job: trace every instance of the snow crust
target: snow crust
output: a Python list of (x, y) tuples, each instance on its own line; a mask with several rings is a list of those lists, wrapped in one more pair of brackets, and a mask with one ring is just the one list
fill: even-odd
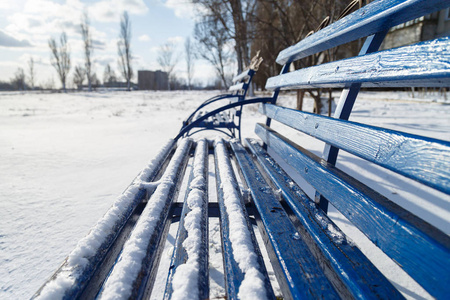
[(221, 189), (223, 190), (224, 202), (229, 221), (229, 235), (232, 247), (233, 255), (240, 268), (244, 275), (244, 279), (239, 288), (238, 297), (241, 299), (267, 299), (264, 283), (264, 276), (255, 266), (259, 265), (256, 252), (252, 243), (251, 235), (249, 231), (240, 200), (238, 189), (233, 182), (233, 170), (227, 159), (227, 153), (223, 139), (217, 139), (215, 142), (217, 156), (216, 157), (221, 180)]
[(102, 299), (128, 299), (131, 295), (135, 281), (141, 271), (143, 258), (145, 258), (151, 237), (160, 218), (164, 207), (168, 199), (169, 191), (173, 188), (178, 170), (183, 159), (190, 148), (191, 144), (191, 139), (183, 139), (180, 143), (161, 180), (158, 186), (148, 202), (129, 238), (125, 244), (118, 260), (111, 273), (104, 284), (103, 290), (99, 298)]
[(202, 230), (201, 225), (203, 205), (203, 199), (207, 190), (206, 182), (206, 178), (204, 177), (206, 165), (204, 164), (205, 148), (206, 140), (200, 140), (197, 145), (197, 149), (194, 160), (193, 173), (193, 179), (189, 187), (189, 193), (185, 204), (190, 208), (184, 219), (184, 227), (187, 232), (187, 237), (182, 244), (187, 254), (187, 259), (185, 263), (178, 266), (173, 276), (172, 287), (173, 290), (172, 299), (176, 300), (181, 299), (198, 299), (199, 295), (198, 285), (199, 271), (199, 256), (202, 243)]
[(160, 151), (141, 172), (132, 183), (116, 201), (112, 206), (84, 238), (80, 240), (75, 248), (69, 255), (66, 262), (63, 266), (61, 271), (57, 274), (55, 279), (49, 282), (42, 290), (37, 299), (59, 299), (63, 297), (67, 290), (69, 290), (85, 272), (90, 263), (92, 263), (100, 248), (106, 244), (112, 237), (115, 233), (114, 229), (121, 227), (137, 203), (135, 197), (139, 190), (143, 188), (148, 188), (149, 183), (145, 182), (151, 174), (155, 173), (157, 168), (174, 144), (174, 140), (170, 139), (163, 147)]

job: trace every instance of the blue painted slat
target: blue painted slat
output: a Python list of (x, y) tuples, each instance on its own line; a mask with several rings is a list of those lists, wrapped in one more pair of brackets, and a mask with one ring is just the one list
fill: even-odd
[(450, 0), (384, 0), (382, 1), (374, 1), (344, 18), (339, 20), (296, 44), (280, 52), (277, 58), (277, 63), (282, 65), (337, 46), (386, 30), (392, 27), (405, 22), (431, 13), (446, 8), (450, 6)]
[[(342, 91), (333, 117), (339, 119), (348, 120), (353, 108), (357, 96), (361, 87), (360, 82), (355, 84), (352, 84), (347, 88)], [(388, 32), (388, 29), (377, 33), (366, 38), (366, 39), (358, 55), (363, 55), (377, 51), (378, 51), (384, 39)], [(328, 144), (326, 144), (322, 156), (328, 163), (335, 165), (339, 153), (339, 149)], [(325, 213), (328, 211), (328, 200), (320, 194), (316, 192), (315, 201)]]
[(450, 195), (450, 142), (435, 139), (353, 122), (326, 117), (314, 114), (268, 104), (261, 106), (260, 111), (267, 116), (293, 128), (319, 139), (329, 144), (415, 180), (439, 190)]
[(238, 83), (229, 87), (229, 91), (239, 91), (243, 89), (245, 85), (245, 83)]
[[(84, 268), (79, 266), (73, 267), (68, 263), (67, 259), (55, 273), (38, 291), (32, 298), (38, 298), (40, 293), (54, 280), (58, 279), (60, 275), (67, 276), (66, 274), (70, 274), (74, 281), (70, 287), (66, 287), (64, 294), (65, 299), (77, 299), (81, 297), (93, 280), (97, 280), (97, 272), (107, 264), (111, 267), (113, 260), (108, 262), (108, 257), (112, 248), (119, 242), (118, 239), (122, 230), (127, 224), (138, 205), (144, 201), (147, 195), (146, 189), (140, 189), (130, 201), (128, 206), (112, 226), (111, 231), (103, 240), (97, 250), (91, 257), (86, 257), (87, 263)], [(167, 146), (164, 151), (160, 152), (159, 160), (154, 161), (155, 168), (145, 178), (139, 179), (149, 182), (153, 182), (176, 145), (175, 141), (171, 141)], [(128, 192), (128, 188), (123, 192), (123, 196)], [(98, 290), (91, 293), (95, 295)], [(139, 178), (137, 176), (133, 183)]]
[(316, 189), (323, 195), (376, 245), (395, 261), (432, 295), (438, 298), (446, 298), (450, 293), (450, 271), (450, 237), (444, 233), (400, 207), (375, 191), (341, 171), (328, 164), (318, 157), (290, 141), (264, 125), (258, 124), (256, 128), (256, 132), (266, 144), (295, 169)]
[[(247, 223), (247, 228), (250, 234), (252, 244), (257, 256), (258, 266), (255, 266), (264, 277), (267, 299), (275, 299), (268, 275), (253, 232), (252, 226), (248, 217), (247, 211), (243, 202), (236, 178), (232, 168), (228, 151), (223, 140), (217, 140), (215, 143), (215, 168), (217, 191), (217, 196), (219, 205), (222, 242), (224, 265), (225, 280), (227, 295), (227, 299), (235, 300), (239, 299), (238, 297), (239, 289), (244, 279), (245, 274), (243, 273), (236, 260), (233, 253), (233, 247), (230, 236), (230, 222), (225, 203), (225, 196), (223, 186), (224, 181), (229, 182), (233, 187), (234, 193), (240, 197), (241, 209), (245, 218)], [(227, 178), (222, 178), (220, 170), (219, 157), (220, 153), (226, 153), (222, 158), (224, 159), (223, 172), (227, 174)]]
[[(168, 222), (171, 203), (176, 197), (179, 191), (179, 187), (189, 158), (193, 140), (187, 139), (181, 142), (161, 179), (161, 181), (150, 199), (136, 224), (136, 226), (125, 244), (116, 262), (98, 295), (100, 298), (104, 293), (108, 293), (110, 289), (115, 289), (119, 278), (125, 276), (130, 276), (122, 272), (136, 273), (136, 277), (126, 279), (133, 281), (122, 285), (120, 293), (126, 293), (131, 292), (130, 299), (148, 299), (151, 294), (157, 271), (161, 254), (164, 246), (163, 237), (166, 237), (169, 228), (170, 222)], [(147, 230), (151, 230), (148, 240), (144, 240), (139, 246), (139, 250), (136, 249), (138, 239), (132, 240), (133, 235), (138, 237), (145, 232), (141, 231), (136, 232), (136, 227), (143, 223), (147, 223)], [(146, 253), (141, 261), (132, 263), (135, 258), (131, 255), (142, 249), (146, 249)], [(155, 207), (150, 204), (154, 197), (162, 206)], [(129, 256), (122, 259), (125, 252)], [(157, 222), (153, 223), (156, 218)], [(129, 267), (134, 264), (133, 268)]]
[(242, 81), (245, 81), (255, 73), (255, 71), (249, 69), (239, 74), (232, 79), (233, 84), (234, 83)]
[[(173, 254), (172, 258), (165, 291), (164, 299), (172, 299), (173, 293), (173, 285), (174, 276), (177, 271), (178, 267), (188, 262), (189, 256), (183, 244), (189, 236), (189, 232), (185, 228), (185, 219), (188, 214), (192, 212), (191, 207), (196, 209), (200, 208), (200, 214), (199, 219), (194, 220), (200, 223), (201, 241), (190, 241), (192, 243), (199, 242), (199, 252), (196, 262), (190, 262), (190, 266), (196, 265), (198, 272), (196, 276), (197, 280), (196, 288), (197, 292), (191, 291), (192, 295), (198, 295), (198, 299), (209, 299), (209, 285), (208, 236), (208, 144), (206, 140), (201, 140), (197, 142), (193, 165), (188, 183), (188, 189), (186, 193), (180, 220)], [(198, 202), (196, 198), (200, 193), (202, 198), (201, 207)]]
[(450, 86), (450, 37), (428, 41), (417, 44), (378, 52), (306, 68), (269, 78), (266, 84), (266, 89), (292, 89), (296, 88), (303, 89), (332, 87), (333, 88), (347, 87), (355, 83), (362, 83), (362, 87), (446, 87)]
[(340, 298), (312, 255), (308, 247), (299, 234), (281, 205), (273, 191), (268, 185), (249, 155), (239, 142), (232, 141), (231, 146), (235, 154), (236, 158), (246, 182), (249, 188), (255, 205), (258, 212), (257, 223), (262, 235), (266, 241), (266, 246), (279, 283), (284, 297), (290, 299), (313, 299), (330, 298), (328, 299)]
[(315, 204), (260, 145), (255, 140), (245, 139), (250, 150), (271, 180), (282, 193), (283, 197), (307, 232), (305, 240), (317, 260), (327, 269), (325, 273), (336, 289), (351, 293), (343, 298), (386, 299), (403, 299), (403, 297), (393, 286), (363, 254), (353, 243), (348, 241), (345, 235), (329, 218), (324, 212), (317, 208)]

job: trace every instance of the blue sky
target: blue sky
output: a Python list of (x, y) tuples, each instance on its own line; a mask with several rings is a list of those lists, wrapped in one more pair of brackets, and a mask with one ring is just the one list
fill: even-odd
[[(53, 37), (58, 39), (63, 30), (67, 33), (71, 51), (72, 67), (83, 64), (82, 42), (79, 27), (83, 11), (87, 10), (91, 23), (91, 29), (96, 47), (93, 54), (95, 62), (95, 71), (98, 77), (102, 79), (105, 66), (108, 62), (117, 72), (117, 40), (119, 32), (120, 15), (124, 10), (128, 11), (132, 25), (132, 41), (131, 45), (134, 58), (133, 65), (135, 70), (144, 69), (155, 70), (160, 68), (157, 62), (158, 48), (168, 41), (174, 41), (177, 46), (179, 59), (176, 69), (178, 76), (184, 79), (185, 63), (183, 55), (185, 38), (192, 36), (195, 17), (195, 9), (187, 0), (10, 0), (0, 0), (0, 80), (9, 81), (14, 75), (18, 67), (22, 67), (27, 74), (27, 62), (32, 56), (35, 61), (37, 84), (44, 84), (53, 78), (55, 84), (60, 85), (56, 72), (50, 64), (50, 51), (48, 45), (48, 38)], [(204, 61), (197, 61), (195, 68), (195, 80), (204, 82), (206, 77), (211, 75), (213, 69)]]

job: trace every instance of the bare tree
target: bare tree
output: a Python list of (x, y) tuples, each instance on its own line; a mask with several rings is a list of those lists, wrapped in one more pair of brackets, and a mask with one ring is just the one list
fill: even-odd
[(131, 89), (131, 79), (133, 76), (133, 71), (131, 65), (132, 56), (130, 47), (131, 33), (131, 25), (128, 14), (125, 10), (121, 18), (120, 31), (118, 46), (119, 62), (119, 66), (123, 76), (127, 83), (127, 90), (130, 91)]
[(83, 83), (86, 76), (86, 70), (81, 66), (76, 66), (74, 72), (73, 83), (77, 86), (78, 90), (81, 90), (82, 88)]
[(227, 43), (229, 40), (226, 30), (215, 18), (209, 17), (204, 17), (203, 20), (195, 25), (194, 36), (198, 43), (198, 47), (197, 51), (201, 57), (210, 62), (214, 67), (219, 77), (222, 81), (226, 90), (229, 86), (229, 81), (225, 72), (225, 66), (230, 62), (232, 53), (227, 48)]
[(22, 68), (18, 68), (14, 76), (11, 80), (11, 84), (15, 89), (20, 90), (25, 90), (26, 87), (25, 82), (25, 74), (23, 69)]
[(90, 21), (87, 12), (84, 12), (80, 26), (82, 36), (84, 45), (85, 63), (85, 71), (88, 82), (88, 90), (92, 92), (92, 63), (91, 58), (93, 51), (93, 46), (91, 33), (90, 28)]
[(116, 82), (117, 80), (114, 70), (111, 68), (109, 64), (107, 64), (107, 66), (105, 68), (103, 78), (103, 82), (105, 86), (110, 86), (112, 82)]
[(29, 72), (29, 80), (31, 89), (34, 90), (35, 73), (34, 66), (34, 60), (31, 56), (28, 62)]
[(55, 68), (57, 72), (61, 82), (64, 92), (67, 92), (66, 88), (66, 84), (67, 76), (70, 70), (71, 65), (70, 54), (70, 50), (67, 41), (67, 37), (65, 32), (63, 32), (60, 37), (60, 45), (58, 46), (54, 38), (50, 38), (48, 43), (52, 53), (51, 59), (51, 63)]
[(194, 62), (196, 58), (196, 57), (190, 38), (187, 38), (185, 42), (185, 55), (187, 70), (187, 81), (189, 90), (193, 89), (192, 88), (192, 80), (194, 73)]
[(248, 66), (250, 62), (250, 42), (252, 39), (252, 27), (253, 29), (252, 19), (258, 4), (262, 0), (191, 0), (192, 2), (201, 6), (209, 17), (216, 19), (221, 25), (230, 39), (234, 40), (236, 59), (237, 59), (238, 73), (242, 72), (245, 66)]
[(159, 48), (159, 50), (157, 60), (163, 71), (167, 73), (169, 80), (169, 85), (168, 87), (170, 91), (170, 82), (174, 80), (173, 71), (178, 61), (178, 57), (175, 54), (175, 43), (171, 42), (167, 42)]

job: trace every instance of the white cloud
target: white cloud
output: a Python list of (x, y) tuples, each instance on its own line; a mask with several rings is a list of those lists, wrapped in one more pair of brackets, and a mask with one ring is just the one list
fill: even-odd
[(151, 40), (149, 36), (146, 34), (140, 36), (139, 35), (138, 40), (143, 42), (147, 42)]
[(195, 9), (195, 5), (188, 1), (182, 0), (165, 0), (167, 1), (163, 2), (165, 6), (173, 10), (175, 14), (178, 18), (182, 18), (191, 19), (195, 17), (196, 15)]
[(148, 13), (148, 8), (143, 0), (104, 0), (94, 4), (90, 6), (90, 12), (94, 17), (95, 20), (101, 22), (118, 22), (123, 11), (127, 11), (129, 14), (133, 14), (142, 15)]
[(180, 36), (176, 36), (174, 37), (170, 37), (168, 38), (168, 42), (170, 42), (176, 44), (182, 44), (184, 42), (184, 38)]
[(30, 47), (32, 46), (28, 40), (20, 40), (0, 30), (0, 47), (20, 47), (18, 48), (26, 47)]

